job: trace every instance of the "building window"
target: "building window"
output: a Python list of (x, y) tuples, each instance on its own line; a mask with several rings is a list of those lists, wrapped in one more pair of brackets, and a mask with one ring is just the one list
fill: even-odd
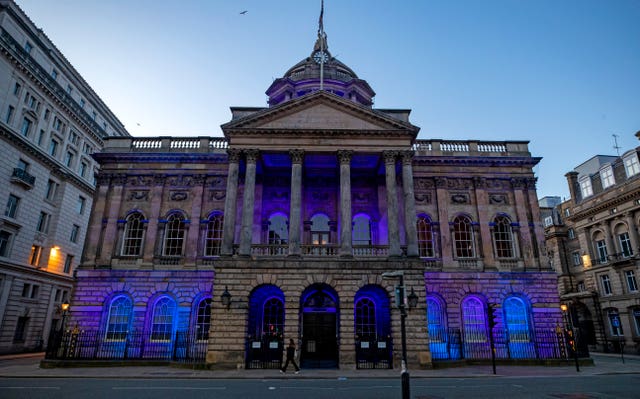
[(568, 238), (571, 239), (575, 239), (575, 230), (573, 228), (569, 228), (567, 232)]
[(207, 221), (207, 225), (205, 239), (205, 251), (204, 256), (219, 256), (222, 241), (223, 233), (223, 215), (220, 213), (214, 213), (209, 216)]
[(33, 48), (33, 45), (29, 42), (28, 41), (25, 43), (24, 50), (29, 55)]
[(15, 108), (9, 104), (6, 116), (5, 121), (6, 124), (10, 124)]
[(600, 276), (601, 281), (602, 291), (604, 296), (608, 296), (612, 295), (612, 291), (611, 282), (609, 276), (605, 274)]
[(284, 214), (279, 213), (271, 215), (268, 221), (267, 228), (267, 243), (269, 246), (269, 255), (286, 255), (288, 250), (285, 245), (288, 243), (288, 219)]
[(173, 326), (176, 307), (175, 303), (170, 297), (162, 296), (154, 305), (152, 315), (152, 323), (151, 340), (164, 341), (169, 341), (172, 339), (173, 331)]
[(571, 213), (570, 208), (566, 208), (565, 207), (564, 212), (565, 217), (570, 217), (571, 215)]
[(20, 198), (12, 194), (10, 194), (6, 206), (4, 215), (11, 218), (16, 218), (18, 208), (20, 200)]
[(86, 200), (84, 197), (80, 196), (78, 198), (76, 212), (81, 215), (84, 214), (85, 209), (86, 205)]
[(582, 259), (579, 252), (577, 251), (573, 252), (572, 253), (572, 258), (574, 267), (575, 266), (580, 266), (582, 262), (581, 261)]
[(66, 90), (67, 94), (71, 95), (73, 91), (73, 89), (71, 85), (69, 84), (68, 83)]
[(72, 267), (74, 256), (72, 255), (66, 255), (63, 271), (63, 273), (67, 273), (66, 274), (70, 273)]
[(196, 340), (202, 341), (203, 340), (207, 340), (209, 336), (210, 323), (211, 319), (211, 298), (207, 298), (200, 301), (198, 305), (196, 316), (196, 322), (195, 326), (196, 330)]
[(598, 262), (602, 264), (607, 263), (608, 259), (608, 256), (606, 244), (605, 240), (597, 240), (596, 243), (596, 247), (598, 255)]
[(476, 297), (467, 297), (462, 303), (462, 313), (464, 333), (464, 341), (467, 342), (474, 343), (487, 342), (487, 327), (485, 317), (485, 308), (483, 303)]
[(526, 304), (524, 303), (522, 299), (515, 297), (511, 297), (505, 300), (504, 305), (505, 322), (507, 329), (509, 340), (509, 342), (531, 342), (529, 324), (529, 317)]
[(377, 339), (376, 320), (376, 311), (375, 302), (366, 297), (362, 297), (355, 303), (355, 333), (361, 340), (366, 341)]
[(24, 316), (20, 316), (17, 320), (16, 327), (13, 340), (15, 342), (24, 342), (25, 338), (26, 338), (26, 334), (29, 318)]
[(80, 107), (83, 108), (85, 107), (85, 101), (84, 99), (80, 99)]
[(262, 330), (263, 334), (267, 334), (273, 337), (284, 330), (284, 307), (283, 302), (280, 298), (272, 297), (264, 302), (262, 308)]
[(124, 232), (124, 236), (121, 254), (124, 256), (137, 256), (141, 255), (144, 235), (144, 218), (142, 214), (138, 212), (134, 212), (127, 217)]
[(418, 216), (417, 225), (418, 246), (419, 256), (426, 258), (431, 258), (435, 257), (435, 235), (433, 229), (433, 225), (431, 220), (429, 216), (425, 215)]
[(581, 191), (582, 197), (583, 198), (589, 197), (589, 196), (593, 195), (593, 191), (590, 177), (586, 175), (586, 177), (580, 179), (579, 183)]
[(513, 233), (511, 224), (508, 218), (504, 216), (499, 216), (494, 219), (493, 237), (497, 258), (514, 258), (513, 237)]
[(427, 318), (429, 339), (430, 343), (442, 343), (447, 341), (446, 320), (441, 301), (433, 297), (427, 297)]
[(45, 132), (45, 130), (41, 129), (39, 132), (38, 138), (37, 141), (38, 146), (41, 146), (44, 140)]
[(21, 128), (21, 133), (24, 137), (28, 137), (29, 134), (31, 129), (32, 123), (33, 122), (29, 119), (25, 117), (23, 120), (23, 122)]
[(59, 132), (61, 130), (62, 124), (61, 120), (57, 117), (54, 118), (53, 128), (57, 131)]
[(27, 283), (24, 283), (21, 295), (22, 297), (32, 299), (36, 299), (38, 298), (39, 290), (39, 285)]
[(638, 336), (640, 336), (640, 308), (634, 308), (632, 309), (631, 310), (632, 314), (633, 322), (635, 326), (636, 334)]
[(30, 265), (35, 266), (37, 267), (39, 264), (42, 251), (42, 247), (37, 245), (32, 245), (30, 253), (29, 262)]
[[(320, 246), (329, 244), (330, 240), (330, 234), (329, 217), (323, 214), (314, 214), (311, 219), (311, 226), (310, 230), (311, 236), (311, 244), (315, 246)], [(318, 253), (314, 252), (314, 254), (320, 254), (318, 251)]]
[(51, 73), (51, 77), (55, 80), (57, 79), (58, 73), (54, 68)]
[(612, 337), (621, 337), (624, 335), (619, 314), (616, 310), (609, 310), (607, 313), (608, 315), (610, 330)]
[(167, 219), (165, 230), (164, 249), (163, 256), (183, 256), (183, 248), (185, 233), (185, 219), (183, 215), (178, 213), (172, 213)]
[(639, 164), (637, 153), (634, 152), (624, 157), (623, 160), (627, 177), (630, 177), (640, 173), (640, 162)]
[(455, 249), (455, 254), (457, 258), (471, 258), (475, 257), (475, 250), (473, 228), (471, 219), (466, 216), (457, 216), (453, 222), (453, 234)]
[(11, 243), (12, 235), (11, 233), (4, 230), (0, 230), (0, 257), (8, 257), (10, 253), (10, 247)]
[(583, 281), (579, 281), (577, 284), (577, 290), (578, 292), (582, 292), (586, 291), (586, 287), (584, 282)]
[(86, 177), (86, 173), (88, 168), (88, 164), (86, 162), (82, 161), (79, 168), (79, 173), (82, 178)]
[(37, 231), (42, 233), (46, 233), (48, 230), (49, 221), (50, 215), (47, 213), (41, 210), (36, 227)]
[(51, 139), (49, 147), (49, 155), (53, 156), (54, 157), (57, 155), (57, 151), (59, 143), (54, 139)]
[(629, 257), (633, 255), (633, 252), (629, 235), (628, 231), (623, 233), (619, 235), (618, 234), (619, 245), (620, 243), (620, 248), (624, 257)]
[(21, 87), (20, 83), (16, 82), (14, 86), (13, 94), (17, 96), (19, 96), (21, 88)]
[(67, 150), (64, 161), (65, 166), (70, 167), (71, 167), (74, 157), (74, 156), (73, 152)]
[(553, 225), (553, 217), (551, 216), (546, 216), (543, 221), (543, 225), (544, 227), (548, 227), (552, 225)]
[(127, 296), (119, 296), (113, 299), (109, 307), (107, 322), (106, 334), (105, 339), (110, 340), (121, 341), (126, 339), (129, 329), (132, 312), (132, 302)]
[(46, 199), (50, 201), (54, 201), (57, 188), (58, 184), (54, 181), (50, 179), (49, 179), (47, 183), (46, 195)]
[(97, 113), (94, 111), (92, 111), (92, 119), (95, 121), (97, 117)]
[(637, 283), (634, 271), (632, 270), (626, 270), (625, 272), (625, 276), (627, 283), (627, 287), (630, 293), (631, 292), (637, 292), (638, 290)]
[(80, 227), (80, 226), (74, 224), (72, 227), (70, 236), (70, 240), (72, 243), (76, 243), (78, 238)]
[(371, 221), (369, 216), (364, 214), (360, 214), (353, 217), (352, 244), (355, 246), (364, 246), (369, 247), (372, 245), (371, 228)]

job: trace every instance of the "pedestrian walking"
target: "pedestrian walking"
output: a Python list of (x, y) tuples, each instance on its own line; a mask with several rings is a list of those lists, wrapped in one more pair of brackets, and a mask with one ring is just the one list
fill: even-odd
[(300, 369), (297, 364), (295, 360), (296, 352), (296, 345), (294, 341), (294, 339), (290, 339), (289, 345), (287, 346), (286, 351), (286, 361), (284, 365), (280, 371), (281, 373), (285, 373), (290, 362), (292, 363), (295, 369), (295, 374), (299, 374)]

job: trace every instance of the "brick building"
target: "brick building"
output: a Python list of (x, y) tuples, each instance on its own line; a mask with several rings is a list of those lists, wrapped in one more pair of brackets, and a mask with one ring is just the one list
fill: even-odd
[(0, 4), (0, 154), (0, 202), (4, 207), (0, 217), (0, 353), (15, 352), (42, 349), (46, 344), (50, 331), (58, 329), (61, 321), (60, 304), (68, 299), (73, 287), (73, 273), (80, 261), (95, 188), (94, 177), (99, 165), (90, 155), (102, 148), (104, 138), (111, 136), (129, 136), (124, 127), (49, 39), (14, 2), (2, 0)]

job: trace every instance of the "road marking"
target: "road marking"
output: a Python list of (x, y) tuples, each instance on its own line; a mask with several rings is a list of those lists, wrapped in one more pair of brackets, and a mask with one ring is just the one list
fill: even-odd
[(58, 390), (62, 388), (58, 386), (49, 386), (35, 387), (15, 386), (1, 386), (0, 388), (3, 389), (56, 389)]
[(167, 387), (163, 386), (153, 387), (143, 386), (145, 387), (112, 387), (112, 390), (226, 390), (226, 387)]

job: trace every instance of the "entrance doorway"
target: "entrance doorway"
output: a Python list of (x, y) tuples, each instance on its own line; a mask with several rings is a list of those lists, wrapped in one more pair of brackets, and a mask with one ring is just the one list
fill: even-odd
[(330, 286), (318, 284), (310, 287), (303, 293), (301, 310), (302, 310), (302, 341), (300, 362), (302, 368), (337, 368), (339, 363), (338, 328), (337, 324), (339, 319), (336, 293)]

